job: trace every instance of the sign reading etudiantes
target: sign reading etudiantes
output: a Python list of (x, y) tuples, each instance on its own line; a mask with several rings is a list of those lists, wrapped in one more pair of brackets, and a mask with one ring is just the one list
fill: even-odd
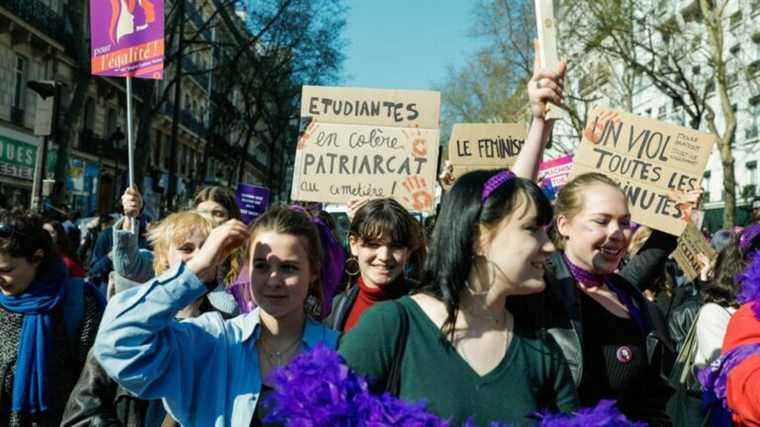
[(448, 148), (449, 160), (453, 169), (453, 178), (455, 179), (473, 170), (503, 169), (513, 165), (527, 137), (525, 125), (500, 123), (495, 124), (477, 123), (460, 123), (453, 126)]
[(702, 265), (699, 258), (700, 254), (706, 256), (708, 260), (713, 261), (717, 256), (717, 254), (694, 224), (689, 221), (683, 233), (678, 240), (678, 245), (672, 256), (683, 271), (686, 279), (690, 282), (696, 279), (699, 275)]
[(440, 93), (427, 91), (381, 90), (354, 88), (304, 86), (302, 94), (301, 115), (301, 127), (296, 154), (291, 198), (295, 200), (331, 203), (344, 203), (361, 198), (394, 198), (412, 212), (433, 212), (434, 206), (439, 136)]
[(712, 135), (675, 125), (663, 123), (653, 119), (640, 117), (628, 113), (612, 111), (604, 108), (594, 107), (582, 141), (575, 153), (572, 177), (589, 172), (598, 172), (608, 176), (618, 182), (628, 198), (633, 221), (680, 237), (686, 225), (691, 207), (679, 202), (679, 198), (688, 191), (698, 189), (714, 143)]

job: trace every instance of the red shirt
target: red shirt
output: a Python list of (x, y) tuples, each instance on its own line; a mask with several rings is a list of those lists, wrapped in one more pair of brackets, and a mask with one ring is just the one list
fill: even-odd
[(346, 320), (343, 332), (347, 332), (357, 324), (363, 312), (378, 302), (386, 301), (399, 298), (407, 292), (403, 278), (403, 276), (390, 284), (385, 286), (371, 288), (366, 285), (360, 275), (357, 281), (357, 286), (359, 286), (359, 292), (355, 302)]
[[(740, 364), (730, 371), (727, 382), (727, 401), (733, 415), (733, 420), (736, 426), (760, 426), (760, 353), (746, 359)], [(725, 353), (741, 345), (760, 343), (760, 320), (756, 319), (749, 303), (744, 305), (731, 317), (723, 344), (722, 352)]]
[(67, 267), (71, 276), (81, 278), (85, 277), (86, 274), (84, 270), (79, 266), (70, 258), (67, 256), (62, 256), (62, 260)]

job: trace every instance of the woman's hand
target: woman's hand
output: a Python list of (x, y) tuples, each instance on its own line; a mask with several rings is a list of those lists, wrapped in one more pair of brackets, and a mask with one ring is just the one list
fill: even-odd
[(528, 83), (528, 93), (532, 115), (534, 119), (543, 120), (545, 116), (547, 105), (550, 102), (558, 106), (562, 106), (564, 99), (564, 79), (567, 67), (566, 62), (561, 60), (558, 70), (550, 70), (543, 68), (540, 62), (540, 47), (537, 41), (535, 43), (535, 53), (534, 68), (532, 77)]
[(232, 219), (213, 229), (209, 235), (198, 253), (195, 254), (189, 262), (185, 265), (199, 277), (206, 277), (215, 272), (215, 267), (221, 265), (230, 254), (244, 243), (249, 235), (248, 227), (241, 221)]
[(445, 188), (447, 188), (453, 185), (455, 181), (453, 172), (453, 166), (449, 160), (446, 160), (438, 177), (440, 185)]
[(708, 256), (700, 252), (697, 256), (698, 261), (702, 266), (699, 273), (699, 277), (701, 281), (706, 282), (712, 280), (714, 274), (714, 270), (716, 265), (715, 260), (711, 260)]
[(132, 230), (131, 223), (131, 219), (137, 217), (142, 209), (143, 203), (141, 195), (135, 186), (127, 188), (121, 198), (123, 211), (125, 217), (122, 226), (122, 230)]

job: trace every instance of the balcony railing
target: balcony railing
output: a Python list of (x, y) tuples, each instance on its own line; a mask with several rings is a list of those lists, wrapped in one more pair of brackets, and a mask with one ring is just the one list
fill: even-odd
[(61, 40), (69, 37), (66, 26), (64, 17), (54, 11), (48, 6), (39, 0), (0, 0), (0, 6), (8, 10), (24, 21), (30, 24), (50, 37), (56, 40)]
[(115, 162), (126, 162), (128, 154), (126, 148), (115, 146), (115, 141), (107, 138), (99, 138), (90, 130), (86, 129), (80, 133), (80, 150), (95, 156), (112, 160)]

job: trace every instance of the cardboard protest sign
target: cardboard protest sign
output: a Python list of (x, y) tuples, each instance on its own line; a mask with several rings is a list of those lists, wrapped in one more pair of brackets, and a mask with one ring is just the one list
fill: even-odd
[(438, 158), (440, 93), (427, 91), (378, 90), (370, 89), (304, 86), (302, 94), (301, 115), (301, 131), (297, 145), (291, 198), (295, 200), (331, 203), (346, 203), (355, 199), (393, 197), (411, 211), (430, 212), (434, 210), (435, 189)]
[(264, 213), (269, 206), (270, 192), (269, 188), (240, 183), (237, 188), (236, 195), (236, 202), (239, 208), (243, 222), (249, 224), (258, 216)]
[(703, 266), (699, 259), (700, 254), (705, 255), (709, 261), (713, 261), (717, 257), (717, 253), (713, 249), (699, 230), (692, 222), (688, 222), (683, 234), (679, 238), (677, 247), (672, 256), (683, 271), (685, 276), (688, 281), (692, 281), (698, 277)]
[[(539, 56), (542, 68), (550, 70), (558, 70), (560, 62), (557, 45), (557, 23), (554, 13), (553, 0), (535, 0), (535, 12), (538, 36), (539, 52)], [(567, 117), (567, 113), (559, 107), (552, 104), (547, 104), (546, 119), (559, 119)]]
[(128, 76), (153, 79), (161, 79), (163, 74), (164, 42), (164, 0), (90, 0), (91, 53), (91, 71), (92, 75), (111, 76)]
[(679, 237), (686, 226), (686, 221), (690, 218), (692, 206), (685, 201), (685, 193), (699, 188), (705, 168), (714, 144), (714, 139), (712, 135), (675, 125), (668, 124), (622, 112), (617, 112), (596, 106), (591, 114), (581, 143), (576, 150), (571, 178), (587, 172), (599, 172), (612, 178), (618, 182), (628, 198), (633, 221)]
[(473, 170), (502, 169), (513, 165), (527, 137), (527, 131), (525, 126), (518, 124), (498, 123), (494, 124), (482, 123), (460, 123), (453, 126), (448, 148), (449, 161), (453, 168), (453, 178), (455, 179)]

